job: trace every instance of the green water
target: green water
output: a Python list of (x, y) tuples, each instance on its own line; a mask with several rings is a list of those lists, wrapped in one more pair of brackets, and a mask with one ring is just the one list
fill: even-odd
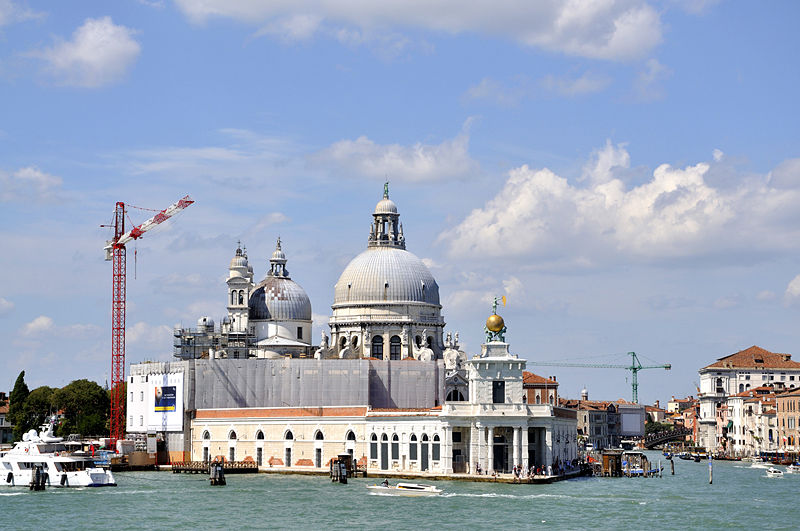
[(725, 528), (797, 529), (800, 525), (800, 475), (787, 474), (782, 478), (766, 478), (764, 469), (755, 469), (744, 463), (714, 462), (714, 485), (708, 485), (708, 464), (675, 460), (675, 476), (669, 475), (669, 463), (664, 461), (666, 474), (661, 479), (586, 478), (545, 485), (516, 485), (446, 481), (434, 482), (446, 492), (438, 498), (410, 498), (370, 495), (365, 486), (380, 481), (376, 479), (354, 479), (347, 485), (334, 484), (322, 477), (263, 474), (255, 475), (229, 475), (227, 487), (209, 487), (208, 476), (153, 472), (117, 473), (117, 488), (81, 489), (49, 489), (43, 493), (14, 488), (0, 488), (0, 529), (196, 529), (242, 529), (265, 528), (298, 529), (414, 529), (511, 528), (546, 527), (562, 529), (710, 529)]

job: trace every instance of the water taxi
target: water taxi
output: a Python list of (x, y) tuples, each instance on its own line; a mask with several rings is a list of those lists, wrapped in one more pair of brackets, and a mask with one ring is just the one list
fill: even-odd
[(766, 473), (767, 477), (781, 477), (783, 476), (783, 472), (773, 467), (771, 467), (766, 470)]
[(32, 490), (43, 490), (46, 486), (59, 487), (88, 487), (117, 486), (110, 470), (96, 465), (92, 457), (84, 453), (71, 452), (61, 438), (53, 435), (55, 416), (49, 423), (41, 426), (41, 431), (37, 434), (36, 430), (31, 430), (23, 435), (23, 440), (19, 442), (9, 451), (0, 453), (0, 484), (8, 486), (28, 487)]
[(442, 490), (432, 485), (419, 484), (415, 483), (398, 483), (395, 485), (391, 485), (385, 480), (381, 485), (368, 485), (367, 488), (370, 489), (371, 493), (388, 495), (411, 496), (434, 496), (442, 494)]

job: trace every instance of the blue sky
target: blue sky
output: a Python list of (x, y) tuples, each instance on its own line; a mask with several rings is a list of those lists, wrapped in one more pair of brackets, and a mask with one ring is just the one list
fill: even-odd
[[(22, 368), (30, 385), (60, 386), (83, 376), (104, 383), (110, 371), (111, 268), (101, 253), (115, 201), (160, 210), (188, 192), (197, 202), (166, 227), (141, 239), (128, 253), (128, 362), (171, 359), (171, 326), (192, 325), (201, 314), (218, 320), (224, 315), (226, 265), (241, 238), (260, 280), (278, 234), (283, 240), (291, 275), (310, 293), (317, 337), (327, 321), (335, 282), (347, 262), (365, 247), (370, 214), (387, 178), (402, 217), (409, 250), (426, 260), (439, 284), (445, 320), (471, 354), (478, 350), (491, 296), (506, 294), (510, 303), (503, 310), (512, 349), (526, 360), (624, 363), (629, 350), (674, 369), (641, 373), (640, 399), (647, 402), (693, 393), (698, 368), (753, 344), (800, 357), (800, 133), (796, 86), (800, 85), (796, 3), (611, 0), (592, 2), (361, 2), (261, 2), (244, 0), (76, 2), (64, 3), (0, 0), (0, 329), (0, 389), (9, 389)], [(630, 397), (626, 371), (528, 367), (538, 373), (558, 376), (564, 395), (575, 397), (585, 384), (593, 398)], [(151, 213), (129, 211), (137, 224)]]

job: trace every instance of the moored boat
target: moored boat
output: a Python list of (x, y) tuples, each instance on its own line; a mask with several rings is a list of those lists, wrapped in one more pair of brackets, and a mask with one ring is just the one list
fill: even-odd
[(800, 464), (794, 463), (789, 465), (788, 464), (786, 471), (788, 473), (800, 473)]
[(23, 435), (23, 441), (16, 443), (11, 450), (0, 454), (0, 484), (8, 486), (28, 487), (34, 490), (41, 490), (48, 486), (57, 487), (86, 487), (117, 486), (110, 470), (96, 466), (91, 456), (70, 452), (62, 438), (53, 436), (54, 418), (47, 424), (43, 425), (38, 435), (35, 430), (31, 430)]
[(382, 485), (368, 485), (367, 488), (373, 493), (388, 495), (411, 496), (433, 496), (441, 494), (442, 490), (432, 485), (419, 484), (415, 483), (398, 483), (395, 485), (389, 485), (387, 480)]

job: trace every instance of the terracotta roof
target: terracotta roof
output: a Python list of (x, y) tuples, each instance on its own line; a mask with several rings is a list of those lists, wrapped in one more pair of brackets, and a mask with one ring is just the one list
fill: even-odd
[(775, 390), (769, 386), (760, 386), (747, 390), (746, 390), (731, 396), (738, 397), (750, 397), (758, 395), (770, 394)]
[(558, 382), (552, 379), (546, 378), (530, 372), (528, 371), (523, 371), (523, 384), (544, 384), (556, 386), (558, 385)]
[(701, 369), (726, 369), (731, 368), (744, 369), (748, 368), (756, 370), (761, 370), (766, 368), (777, 369), (796, 369), (800, 370), (800, 363), (791, 360), (791, 354), (773, 353), (757, 346), (751, 346), (751, 347), (728, 356), (720, 358), (716, 362)]
[(3, 405), (5, 406), (0, 406), (0, 414), (7, 414), (9, 410), (9, 405)]

